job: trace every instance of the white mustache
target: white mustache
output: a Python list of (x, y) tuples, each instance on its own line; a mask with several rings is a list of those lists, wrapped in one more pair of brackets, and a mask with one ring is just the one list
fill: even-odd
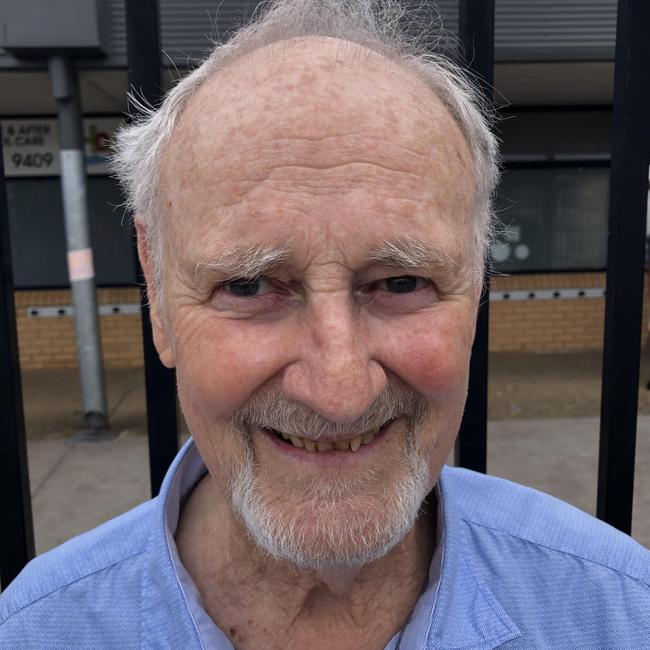
[(278, 385), (262, 389), (253, 395), (232, 417), (232, 423), (235, 429), (245, 434), (250, 434), (256, 427), (279, 431), (289, 435), (304, 436), (308, 434), (312, 440), (332, 440), (354, 436), (363, 433), (377, 430), (388, 422), (401, 418), (407, 418), (410, 430), (417, 430), (424, 420), (428, 411), (428, 405), (423, 395), (403, 384), (389, 384), (384, 392), (378, 396), (363, 415), (352, 423), (339, 423), (330, 421), (303, 404), (287, 399)]

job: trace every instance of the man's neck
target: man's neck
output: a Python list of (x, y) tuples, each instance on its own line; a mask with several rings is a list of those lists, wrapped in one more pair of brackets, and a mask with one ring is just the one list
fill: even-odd
[(225, 498), (208, 474), (192, 492), (180, 515), (176, 541), (181, 561), (195, 583), (207, 612), (238, 650), (258, 648), (278, 649), (305, 648), (320, 650), (325, 648), (382, 650), (388, 642), (404, 625), (427, 581), (430, 564), (435, 545), (435, 512), (428, 512), (418, 520), (414, 528), (398, 546), (381, 559), (359, 569), (343, 570), (302, 571), (261, 551), (247, 534), (241, 521), (231, 510)]

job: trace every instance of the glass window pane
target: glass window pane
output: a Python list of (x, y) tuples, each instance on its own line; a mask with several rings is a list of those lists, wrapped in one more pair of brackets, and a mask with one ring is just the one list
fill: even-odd
[(605, 167), (554, 167), (541, 168), (510, 169), (505, 172), (498, 192), (497, 209), (504, 231), (491, 252), (496, 270), (503, 272), (596, 269), (605, 268), (606, 260), (609, 170)]

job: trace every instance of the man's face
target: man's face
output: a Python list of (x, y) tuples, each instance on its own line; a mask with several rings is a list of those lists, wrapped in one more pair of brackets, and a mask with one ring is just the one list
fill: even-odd
[(471, 158), (457, 125), (424, 84), (377, 55), (331, 39), (306, 39), (274, 46), (241, 59), (206, 83), (190, 101), (173, 135), (163, 175), (164, 206), (162, 291), (158, 307), (164, 318), (154, 321), (158, 349), (165, 364), (177, 367), (179, 395), (188, 426), (217, 488), (229, 497), (257, 541), (268, 550), (304, 565), (363, 563), (382, 555), (405, 535), (453, 444), (464, 406), (478, 292), (469, 267), (473, 184)]

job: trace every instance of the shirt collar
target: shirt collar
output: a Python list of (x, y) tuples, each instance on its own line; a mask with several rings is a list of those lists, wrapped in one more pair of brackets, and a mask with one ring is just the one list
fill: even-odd
[[(519, 631), (473, 568), (473, 553), (467, 553), (459, 507), (445, 480), (446, 468), (437, 483), (439, 533), (440, 539), (431, 566), (428, 586), (420, 597), (404, 630), (392, 640), (387, 648), (423, 648), (488, 650), (520, 635)], [(155, 525), (149, 548), (147, 569), (143, 578), (143, 626), (147, 628), (147, 621), (160, 620), (159, 611), (180, 611), (183, 624), (179, 625), (176, 617), (168, 616), (165, 624), (146, 629), (146, 638), (153, 639), (153, 645), (168, 643), (170, 638), (181, 639), (177, 647), (194, 647), (231, 650), (233, 646), (203, 608), (198, 590), (180, 561), (174, 538), (183, 501), (207, 470), (190, 437), (170, 466), (157, 501)]]
[[(190, 576), (181, 564), (173, 536), (177, 527), (180, 513), (182, 497), (188, 493), (206, 471), (203, 462), (190, 438), (179, 452), (169, 468), (156, 501), (154, 527), (148, 549), (147, 563), (142, 582), (143, 625), (143, 639), (147, 639), (149, 648), (168, 647), (199, 648), (215, 650), (232, 650), (233, 646), (222, 632), (210, 618), (201, 604), (200, 596)], [(160, 616), (160, 612), (167, 612), (167, 616)]]
[(436, 606), (432, 613), (427, 647), (443, 650), (489, 650), (521, 636), (521, 632), (507, 614), (490, 589), (489, 585), (479, 576), (476, 566), (481, 560), (469, 537), (467, 526), (462, 518), (462, 505), (452, 487), (454, 482), (445, 478), (451, 470), (445, 467), (441, 473), (438, 483), (444, 523), (443, 562)]

